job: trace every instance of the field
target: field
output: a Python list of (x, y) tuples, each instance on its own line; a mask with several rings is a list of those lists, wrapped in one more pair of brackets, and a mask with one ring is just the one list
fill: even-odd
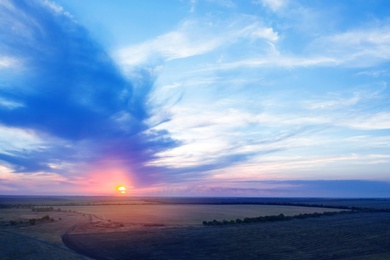
[[(68, 248), (62, 243), (61, 235), (70, 227), (86, 220), (81, 214), (66, 212), (33, 212), (28, 208), (9, 208), (0, 210), (0, 259), (86, 259)], [(39, 219), (47, 215), (54, 219), (54, 222), (48, 222), (38, 223), (34, 225), (27, 223), (29, 219)], [(10, 225), (10, 221), (24, 222), (22, 224)]]
[[(222, 226), (203, 226), (201, 221), (224, 220), (231, 220), (282, 214), (292, 216), (306, 213), (340, 211), (336, 206), (358, 207), (380, 209), (390, 209), (390, 200), (361, 200), (257, 198), (135, 198), (113, 197), (0, 197), (0, 259), (84, 259), (88, 257), (99, 259), (231, 259), (239, 258), (252, 259), (390, 259), (390, 212), (363, 212), (314, 218), (296, 219), (280, 222), (241, 224)], [(38, 221), (33, 225), (29, 222), (32, 218)]]
[(337, 209), (329, 208), (304, 207), (286, 206), (260, 205), (189, 205), (183, 204), (177, 205), (156, 204), (158, 205), (113, 205), (91, 206), (74, 206), (62, 207), (63, 209), (91, 214), (101, 220), (110, 220), (120, 222), (124, 224), (159, 224), (167, 226), (193, 226), (202, 225), (202, 220), (211, 220), (215, 219), (220, 220), (224, 219), (229, 220), (239, 218), (263, 216), (283, 214), (292, 216), (302, 213), (309, 213), (329, 211), (338, 211)]
[(266, 223), (236, 226), (207, 227), (169, 228), (143, 228), (135, 229), (129, 232), (90, 234), (72, 234), (71, 238), (75, 244), (93, 257), (99, 259), (241, 259), (360, 259), (390, 259), (390, 217), (384, 213), (360, 213), (347, 216), (343, 215), (316, 219), (295, 220), (284, 222)]

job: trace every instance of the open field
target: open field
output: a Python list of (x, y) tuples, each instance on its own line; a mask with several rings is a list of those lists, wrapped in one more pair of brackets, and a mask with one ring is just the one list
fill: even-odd
[[(0, 226), (1, 230), (16, 233), (22, 235), (30, 236), (47, 242), (53, 245), (64, 247), (60, 236), (70, 227), (79, 223), (87, 222), (88, 220), (84, 215), (84, 217), (80, 214), (69, 212), (32, 212), (31, 209), (21, 208), (12, 208), (10, 209), (0, 209)], [(41, 223), (38, 222), (34, 225), (29, 224), (28, 219), (39, 219), (45, 216), (48, 216), (54, 220), (53, 222), (46, 221)], [(22, 224), (10, 225), (10, 221), (22, 221)]]
[[(233, 259), (237, 258), (256, 259), (390, 259), (390, 212), (367, 212), (265, 223), (231, 225), (227, 226), (203, 226), (202, 221), (220, 220), (283, 214), (287, 216), (309, 213), (340, 210), (335, 208), (325, 208), (336, 206), (383, 208), (390, 208), (390, 200), (364, 200), (257, 198), (136, 198), (114, 197), (13, 197), (8, 200), (5, 196), (0, 196), (0, 259), (86, 259), (85, 255), (99, 259)], [(39, 221), (34, 225), (29, 224), (30, 219), (41, 219), (50, 216), (49, 221)], [(49, 210), (41, 212), (44, 207), (53, 207)], [(312, 205), (323, 205), (318, 208)], [(302, 207), (307, 204), (311, 207)], [(78, 252), (71, 251), (68, 247)]]
[(89, 234), (71, 234), (70, 238), (75, 246), (81, 248), (84, 252), (97, 259), (234, 259), (389, 259), (390, 253), (390, 219), (388, 213), (356, 213), (358, 214), (332, 216), (324, 218), (317, 218), (282, 222), (228, 226), (173, 228), (162, 227), (135, 229), (129, 232)]
[[(87, 219), (80, 214), (68, 212), (33, 212), (28, 208), (10, 208), (8, 209), (0, 209), (0, 259), (86, 259), (84, 257), (67, 248), (63, 243), (61, 237), (71, 226), (87, 221)], [(55, 221), (45, 221), (41, 223), (38, 222), (34, 225), (29, 224), (28, 219), (39, 219), (47, 215)], [(10, 221), (19, 222), (14, 225), (10, 225)]]
[(297, 215), (303, 213), (312, 213), (316, 212), (320, 213), (326, 211), (338, 211), (337, 209), (331, 208), (300, 207), (290, 206), (254, 205), (185, 205), (175, 204), (173, 205), (157, 204), (159, 205), (115, 205), (93, 206), (74, 206), (62, 207), (63, 209), (92, 214), (104, 220), (110, 220), (120, 222), (124, 224), (130, 223), (133, 224), (159, 224), (167, 226), (187, 226), (202, 225), (202, 221), (206, 220), (210, 221), (214, 219), (219, 220), (229, 220), (239, 218), (263, 216), (283, 214), (287, 216)]
[(379, 208), (390, 208), (390, 199), (371, 199), (363, 198), (359, 199), (353, 198), (349, 199), (341, 198), (269, 198), (265, 197), (261, 198), (241, 197), (236, 197), (232, 198), (226, 197), (216, 197), (212, 198), (204, 197), (138, 197), (116, 196), (0, 196), (0, 205), (42, 206), (51, 206), (55, 207), (72, 206), (109, 205), (143, 205), (147, 204), (151, 205), (162, 204), (181, 204), (220, 205), (247, 204), (301, 204), (310, 205), (317, 204), (327, 206), (339, 206)]

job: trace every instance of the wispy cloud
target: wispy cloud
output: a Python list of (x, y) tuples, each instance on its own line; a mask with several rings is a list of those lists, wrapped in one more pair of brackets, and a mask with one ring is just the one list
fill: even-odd
[(3, 56), (4, 57), (0, 57), (0, 69), (8, 69), (18, 67), (19, 63), (17, 59), (11, 57)]
[[(237, 179), (244, 178), (251, 179), (264, 178), (263, 173), (277, 179), (279, 175), (289, 179), (288, 171), (303, 172), (314, 170), (321, 165), (347, 165), (352, 161), (364, 164), (389, 163), (388, 158), (373, 157), (366, 154), (351, 157), (349, 147), (366, 147), (362, 144), (379, 143), (374, 136), (366, 136), (361, 142), (341, 140), (327, 137), (326, 132), (330, 131), (341, 132), (346, 128), (351, 132), (361, 130), (388, 129), (384, 114), (376, 119), (376, 112), (362, 113), (371, 107), (372, 102), (382, 104), (386, 99), (386, 86), (381, 83), (373, 83), (369, 86), (358, 86), (351, 89), (337, 90), (318, 96), (303, 96), (295, 101), (289, 100), (287, 103), (284, 97), (277, 98), (277, 94), (270, 98), (266, 97), (253, 103), (251, 98), (247, 97), (245, 105), (241, 103), (231, 103), (233, 99), (230, 94), (225, 94), (226, 100), (222, 99), (210, 104), (197, 100), (189, 106), (177, 104), (173, 108), (169, 108), (171, 119), (157, 126), (157, 129), (169, 129), (171, 136), (180, 141), (177, 147), (156, 154), (157, 158), (149, 162), (150, 165), (161, 166), (186, 172), (190, 171), (194, 173), (191, 177), (207, 172), (211, 177), (215, 171), (225, 180), (234, 173)], [(292, 151), (313, 149), (313, 158), (294, 158)], [(212, 82), (203, 83), (207, 86), (226, 85), (224, 81), (218, 78), (208, 78)], [(335, 147), (342, 152), (333, 156), (323, 155), (328, 152), (322, 147)], [(289, 154), (286, 158), (278, 157), (272, 163), (267, 161), (271, 154)], [(330, 178), (336, 177), (328, 173), (318, 171), (317, 175), (326, 175)], [(194, 85), (200, 91), (201, 82)], [(192, 83), (183, 82), (189, 89)], [(345, 148), (339, 148), (340, 142), (345, 144)], [(310, 176), (303, 174), (301, 178), (310, 178)], [(225, 92), (230, 91), (225, 87)], [(336, 175), (341, 174), (337, 170)], [(228, 157), (229, 163), (225, 162)]]
[(245, 67), (248, 68), (268, 68), (272, 67), (289, 68), (319, 67), (323, 67), (334, 66), (340, 64), (340, 62), (337, 58), (322, 56), (305, 57), (293, 56), (285, 56), (279, 53), (277, 55), (259, 56), (261, 57), (240, 60), (212, 65), (207, 67), (193, 72), (204, 72), (211, 71), (228, 70), (232, 70)]
[(309, 48), (312, 52), (320, 52), (329, 57), (333, 57), (341, 64), (349, 66), (368, 67), (390, 60), (390, 37), (389, 28), (386, 24), (382, 26), (378, 26), (371, 28), (370, 27), (362, 29), (354, 29), (344, 32), (327, 36), (320, 37), (312, 42)]
[(243, 16), (232, 20), (216, 22), (209, 18), (196, 18), (183, 21), (179, 27), (175, 30), (138, 45), (129, 46), (117, 51), (115, 55), (122, 66), (134, 66), (142, 64), (146, 62), (156, 62), (156, 58), (165, 61), (190, 57), (207, 53), (213, 51), (221, 46), (233, 44), (240, 39), (250, 39), (255, 40), (260, 39), (272, 42), (276, 42), (279, 38), (277, 33), (272, 28), (265, 26), (255, 17)]
[[(284, 180), (274, 181), (263, 180), (259, 181), (234, 181), (228, 184), (219, 182), (210, 182), (206, 184), (178, 185), (171, 185), (170, 187), (162, 186), (145, 190), (138, 195), (147, 194), (152, 194), (155, 196), (163, 195), (178, 196), (204, 196), (213, 197), (217, 196), (240, 197), (256, 196), (263, 197), (273, 197), (277, 196), (284, 197), (317, 197), (336, 198), (345, 197), (349, 198), (353, 197), (386, 198), (390, 196), (390, 183), (383, 181), (361, 180)], [(320, 195), (317, 191), (321, 191)]]
[(345, 125), (354, 128), (367, 130), (384, 129), (390, 129), (390, 113), (388, 112), (377, 112), (379, 113), (375, 113), (363, 114), (356, 117), (357, 118), (346, 119), (346, 121), (340, 124)]
[(201, 72), (227, 70), (232, 70), (244, 67), (249, 68), (300, 68), (323, 67), (348, 67), (369, 68), (388, 61), (390, 58), (390, 35), (386, 26), (381, 28), (367, 29), (346, 32), (323, 37), (315, 38), (307, 46), (304, 52), (294, 54), (289, 51), (286, 51), (270, 43), (268, 51), (263, 53), (258, 53), (254, 57), (242, 59), (237, 59), (233, 61), (211, 64), (194, 72)]
[(286, 6), (288, 2), (285, 0), (258, 0), (253, 2), (258, 3), (259, 3), (275, 12), (279, 11), (280, 10)]

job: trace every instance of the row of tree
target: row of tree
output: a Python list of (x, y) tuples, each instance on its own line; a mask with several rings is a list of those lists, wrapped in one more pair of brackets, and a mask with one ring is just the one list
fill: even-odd
[(45, 216), (41, 218), (33, 218), (29, 219), (26, 221), (16, 221), (12, 220), (10, 221), (10, 225), (26, 225), (24, 224), (34, 225), (39, 223), (54, 222), (55, 220), (48, 215)]
[[(51, 212), (55, 210), (53, 207), (33, 207), (32, 210), (34, 212)], [(59, 208), (57, 211), (61, 211)]]
[(286, 221), (294, 219), (301, 219), (308, 218), (325, 216), (329, 216), (341, 214), (348, 214), (358, 212), (356, 211), (334, 211), (336, 212), (311, 213), (307, 213), (291, 216), (285, 216), (284, 214), (265, 216), (254, 217), (250, 218), (248, 217), (243, 219), (237, 218), (236, 220), (232, 220), (228, 221), (229, 220), (218, 221), (214, 219), (213, 221), (203, 221), (203, 225), (207, 226), (230, 225), (238, 224), (259, 223), (269, 222), (282, 221)]

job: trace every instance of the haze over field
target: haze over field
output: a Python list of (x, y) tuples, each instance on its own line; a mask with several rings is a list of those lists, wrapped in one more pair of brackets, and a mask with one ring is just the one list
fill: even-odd
[(104, 1), (48, 0), (0, 0), (0, 195), (24, 194), (69, 195), (111, 195), (124, 191), (129, 195), (168, 196), (283, 196), (390, 197), (390, 91), (388, 85), (390, 74), (390, 2), (382, 0), (361, 1), (229, 0)]

